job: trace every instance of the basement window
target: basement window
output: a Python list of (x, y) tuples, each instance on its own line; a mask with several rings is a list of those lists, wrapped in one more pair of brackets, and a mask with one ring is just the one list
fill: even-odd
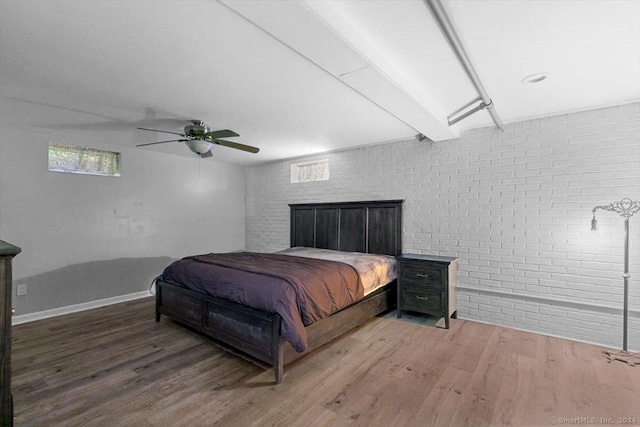
[(290, 164), (290, 171), (291, 183), (296, 183), (320, 181), (329, 180), (329, 163), (328, 159), (327, 159), (295, 163)]
[(48, 171), (58, 172), (104, 176), (121, 176), (121, 153), (90, 148), (86, 148), (52, 142), (50, 142), (48, 152)]

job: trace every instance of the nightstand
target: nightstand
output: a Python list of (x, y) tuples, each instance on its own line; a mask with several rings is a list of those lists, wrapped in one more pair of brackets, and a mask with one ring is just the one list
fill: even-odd
[(402, 311), (410, 311), (444, 317), (445, 321), (445, 327), (449, 329), (449, 318), (457, 316), (456, 292), (457, 280), (458, 258), (439, 256), (412, 254), (404, 254), (396, 257), (398, 270), (397, 290), (398, 294), (397, 303), (397, 317), (401, 317)]

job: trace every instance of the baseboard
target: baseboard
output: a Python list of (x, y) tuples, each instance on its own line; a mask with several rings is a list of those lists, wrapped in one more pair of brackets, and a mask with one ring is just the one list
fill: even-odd
[[(544, 332), (528, 329), (526, 329), (510, 325), (506, 325), (462, 316), (458, 315), (457, 319), (473, 322), (512, 329), (524, 332), (556, 338), (602, 347), (616, 350), (621, 351), (621, 348), (597, 342), (570, 337)], [(628, 352), (636, 352), (640, 351), (640, 349), (628, 349)]]
[(16, 325), (63, 315), (101, 307), (128, 301), (153, 296), (148, 290), (139, 292), (123, 295), (67, 306), (43, 311), (13, 316), (12, 321), (12, 325)]

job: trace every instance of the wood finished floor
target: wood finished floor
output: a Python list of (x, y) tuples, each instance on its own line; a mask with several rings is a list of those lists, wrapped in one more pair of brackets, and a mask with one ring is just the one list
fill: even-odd
[(13, 330), (13, 390), (16, 426), (70, 426), (89, 425), (112, 426), (345, 426), (415, 426), (552, 425), (554, 418), (559, 426), (577, 418), (610, 419), (617, 425), (620, 417), (640, 417), (640, 367), (632, 367), (621, 362), (608, 363), (601, 347), (462, 320), (453, 320), (450, 331), (388, 318), (376, 318), (287, 367), (284, 383), (273, 385), (273, 373), (220, 350), (205, 338), (164, 318), (159, 324), (154, 321), (154, 300), (148, 298), (16, 326)]

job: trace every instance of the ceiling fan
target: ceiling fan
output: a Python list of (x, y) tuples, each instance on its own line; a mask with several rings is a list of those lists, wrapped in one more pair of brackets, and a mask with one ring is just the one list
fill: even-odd
[(155, 142), (135, 145), (139, 147), (160, 144), (171, 142), (185, 142), (189, 149), (201, 158), (212, 157), (211, 148), (214, 145), (220, 145), (253, 153), (257, 153), (259, 149), (255, 147), (224, 140), (218, 138), (232, 137), (236, 137), (240, 135), (235, 132), (230, 130), (222, 130), (212, 131), (212, 129), (206, 126), (205, 122), (201, 120), (191, 120), (191, 125), (184, 126), (184, 134), (174, 132), (152, 129), (137, 127), (141, 130), (165, 133), (177, 135), (181, 138), (179, 139)]

